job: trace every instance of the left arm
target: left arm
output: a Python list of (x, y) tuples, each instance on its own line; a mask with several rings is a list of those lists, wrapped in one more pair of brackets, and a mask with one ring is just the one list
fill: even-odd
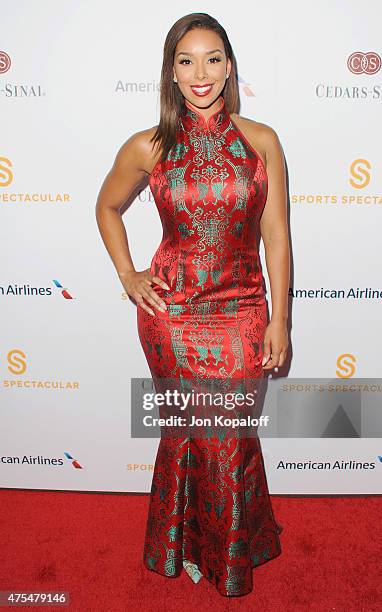
[(290, 275), (290, 249), (288, 235), (287, 212), (286, 172), (283, 152), (276, 132), (267, 126), (266, 135), (264, 139), (264, 148), (266, 156), (268, 180), (268, 190), (267, 199), (260, 222), (260, 228), (265, 250), (265, 257), (271, 290), (272, 312), (271, 319), (266, 331), (264, 341), (264, 348), (263, 369), (269, 369), (283, 365), (285, 361), (288, 344), (288, 335), (286, 325), (288, 314), (288, 295)]

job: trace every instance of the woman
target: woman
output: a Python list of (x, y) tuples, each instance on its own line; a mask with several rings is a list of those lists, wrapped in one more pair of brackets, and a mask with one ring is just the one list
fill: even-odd
[[(286, 324), (289, 277), (289, 249), (287, 229), (285, 168), (280, 143), (273, 128), (240, 116), (236, 61), (224, 28), (212, 17), (203, 13), (195, 13), (179, 19), (170, 30), (165, 41), (161, 81), (161, 113), (159, 126), (135, 133), (122, 146), (102, 186), (97, 203), (97, 220), (103, 240), (127, 294), (137, 302), (138, 334), (154, 380), (177, 379), (188, 388), (214, 380), (229, 383), (263, 377), (265, 372), (284, 364), (288, 343)], [(252, 568), (280, 555), (279, 526), (275, 521), (270, 502), (260, 444), (258, 437), (188, 437), (161, 437), (153, 477), (143, 559), (145, 567), (166, 576), (179, 576), (183, 566), (195, 583), (204, 575), (223, 596), (247, 595), (253, 589)], [(135, 271), (119, 209), (146, 175), (163, 224), (163, 238), (147, 270)], [(272, 297), (272, 315), (269, 322), (256, 236), (259, 229), (264, 243)]]

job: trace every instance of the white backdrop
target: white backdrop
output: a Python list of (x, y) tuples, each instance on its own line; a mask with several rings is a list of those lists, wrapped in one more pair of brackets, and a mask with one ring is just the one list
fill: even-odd
[[(137, 333), (135, 305), (127, 298), (99, 234), (95, 218), (96, 196), (120, 146), (133, 133), (159, 123), (159, 82), (164, 39), (171, 25), (182, 15), (204, 10), (218, 19), (226, 29), (238, 61), (242, 115), (273, 126), (280, 138), (288, 166), (292, 255), (291, 342), (293, 356), (287, 377), (363, 378), (379, 376), (381, 326), (380, 239), (382, 207), (380, 150), (382, 86), (380, 23), (382, 8), (378, 0), (369, 0), (364, 11), (355, 0), (236, 2), (233, 10), (231, 2), (127, 3), (121, 0), (71, 0), (1, 1), (0, 55), (0, 240), (1, 257), (0, 292), (0, 374), (1, 380), (0, 487), (149, 492), (158, 439), (130, 439), (130, 378), (150, 376)], [(262, 440), (270, 493), (382, 493), (382, 445), (379, 438), (275, 439)], [(147, 268), (162, 236), (159, 217), (148, 186), (123, 216), (136, 269)], [(280, 461), (368, 461), (374, 469), (280, 469)], [(307, 290), (345, 291), (345, 297), (313, 297)], [(375, 289), (376, 297), (346, 297), (350, 289)], [(269, 286), (262, 244), (263, 271)]]

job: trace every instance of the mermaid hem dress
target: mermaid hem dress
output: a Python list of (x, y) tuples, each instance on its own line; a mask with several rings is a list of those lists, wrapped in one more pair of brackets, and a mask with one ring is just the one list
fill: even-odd
[[(164, 161), (159, 161), (150, 176), (149, 183), (163, 227), (162, 239), (151, 261), (150, 271), (164, 280), (170, 288), (169, 292), (154, 283), (154, 289), (167, 306), (166, 312), (155, 311), (155, 317), (138, 306), (137, 321), (139, 337), (153, 380), (178, 379), (188, 386), (212, 379), (231, 383), (248, 379), (260, 379), (265, 375), (262, 366), (264, 333), (268, 320), (264, 284), (257, 241), (260, 218), (267, 198), (268, 180), (266, 169), (260, 157), (231, 118), (222, 95), (218, 98), (218, 110), (206, 120), (197, 108), (186, 100), (178, 122), (175, 142)], [(222, 439), (216, 436), (202, 438), (187, 436), (160, 439), (154, 467), (143, 555), (144, 567), (167, 577), (179, 577), (185, 559), (197, 565), (203, 576), (213, 584), (222, 596), (239, 596), (253, 591), (252, 569), (281, 554), (279, 535), (283, 527), (274, 520), (259, 437), (237, 438), (233, 436)]]

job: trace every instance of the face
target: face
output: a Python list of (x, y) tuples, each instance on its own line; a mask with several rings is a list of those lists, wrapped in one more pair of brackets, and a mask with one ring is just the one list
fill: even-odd
[(214, 31), (199, 29), (190, 30), (181, 38), (176, 47), (174, 57), (173, 76), (177, 81), (177, 85), (185, 98), (195, 106), (208, 107), (219, 97), (226, 81), (226, 74), (230, 74), (231, 62), (226, 56), (222, 39)]

